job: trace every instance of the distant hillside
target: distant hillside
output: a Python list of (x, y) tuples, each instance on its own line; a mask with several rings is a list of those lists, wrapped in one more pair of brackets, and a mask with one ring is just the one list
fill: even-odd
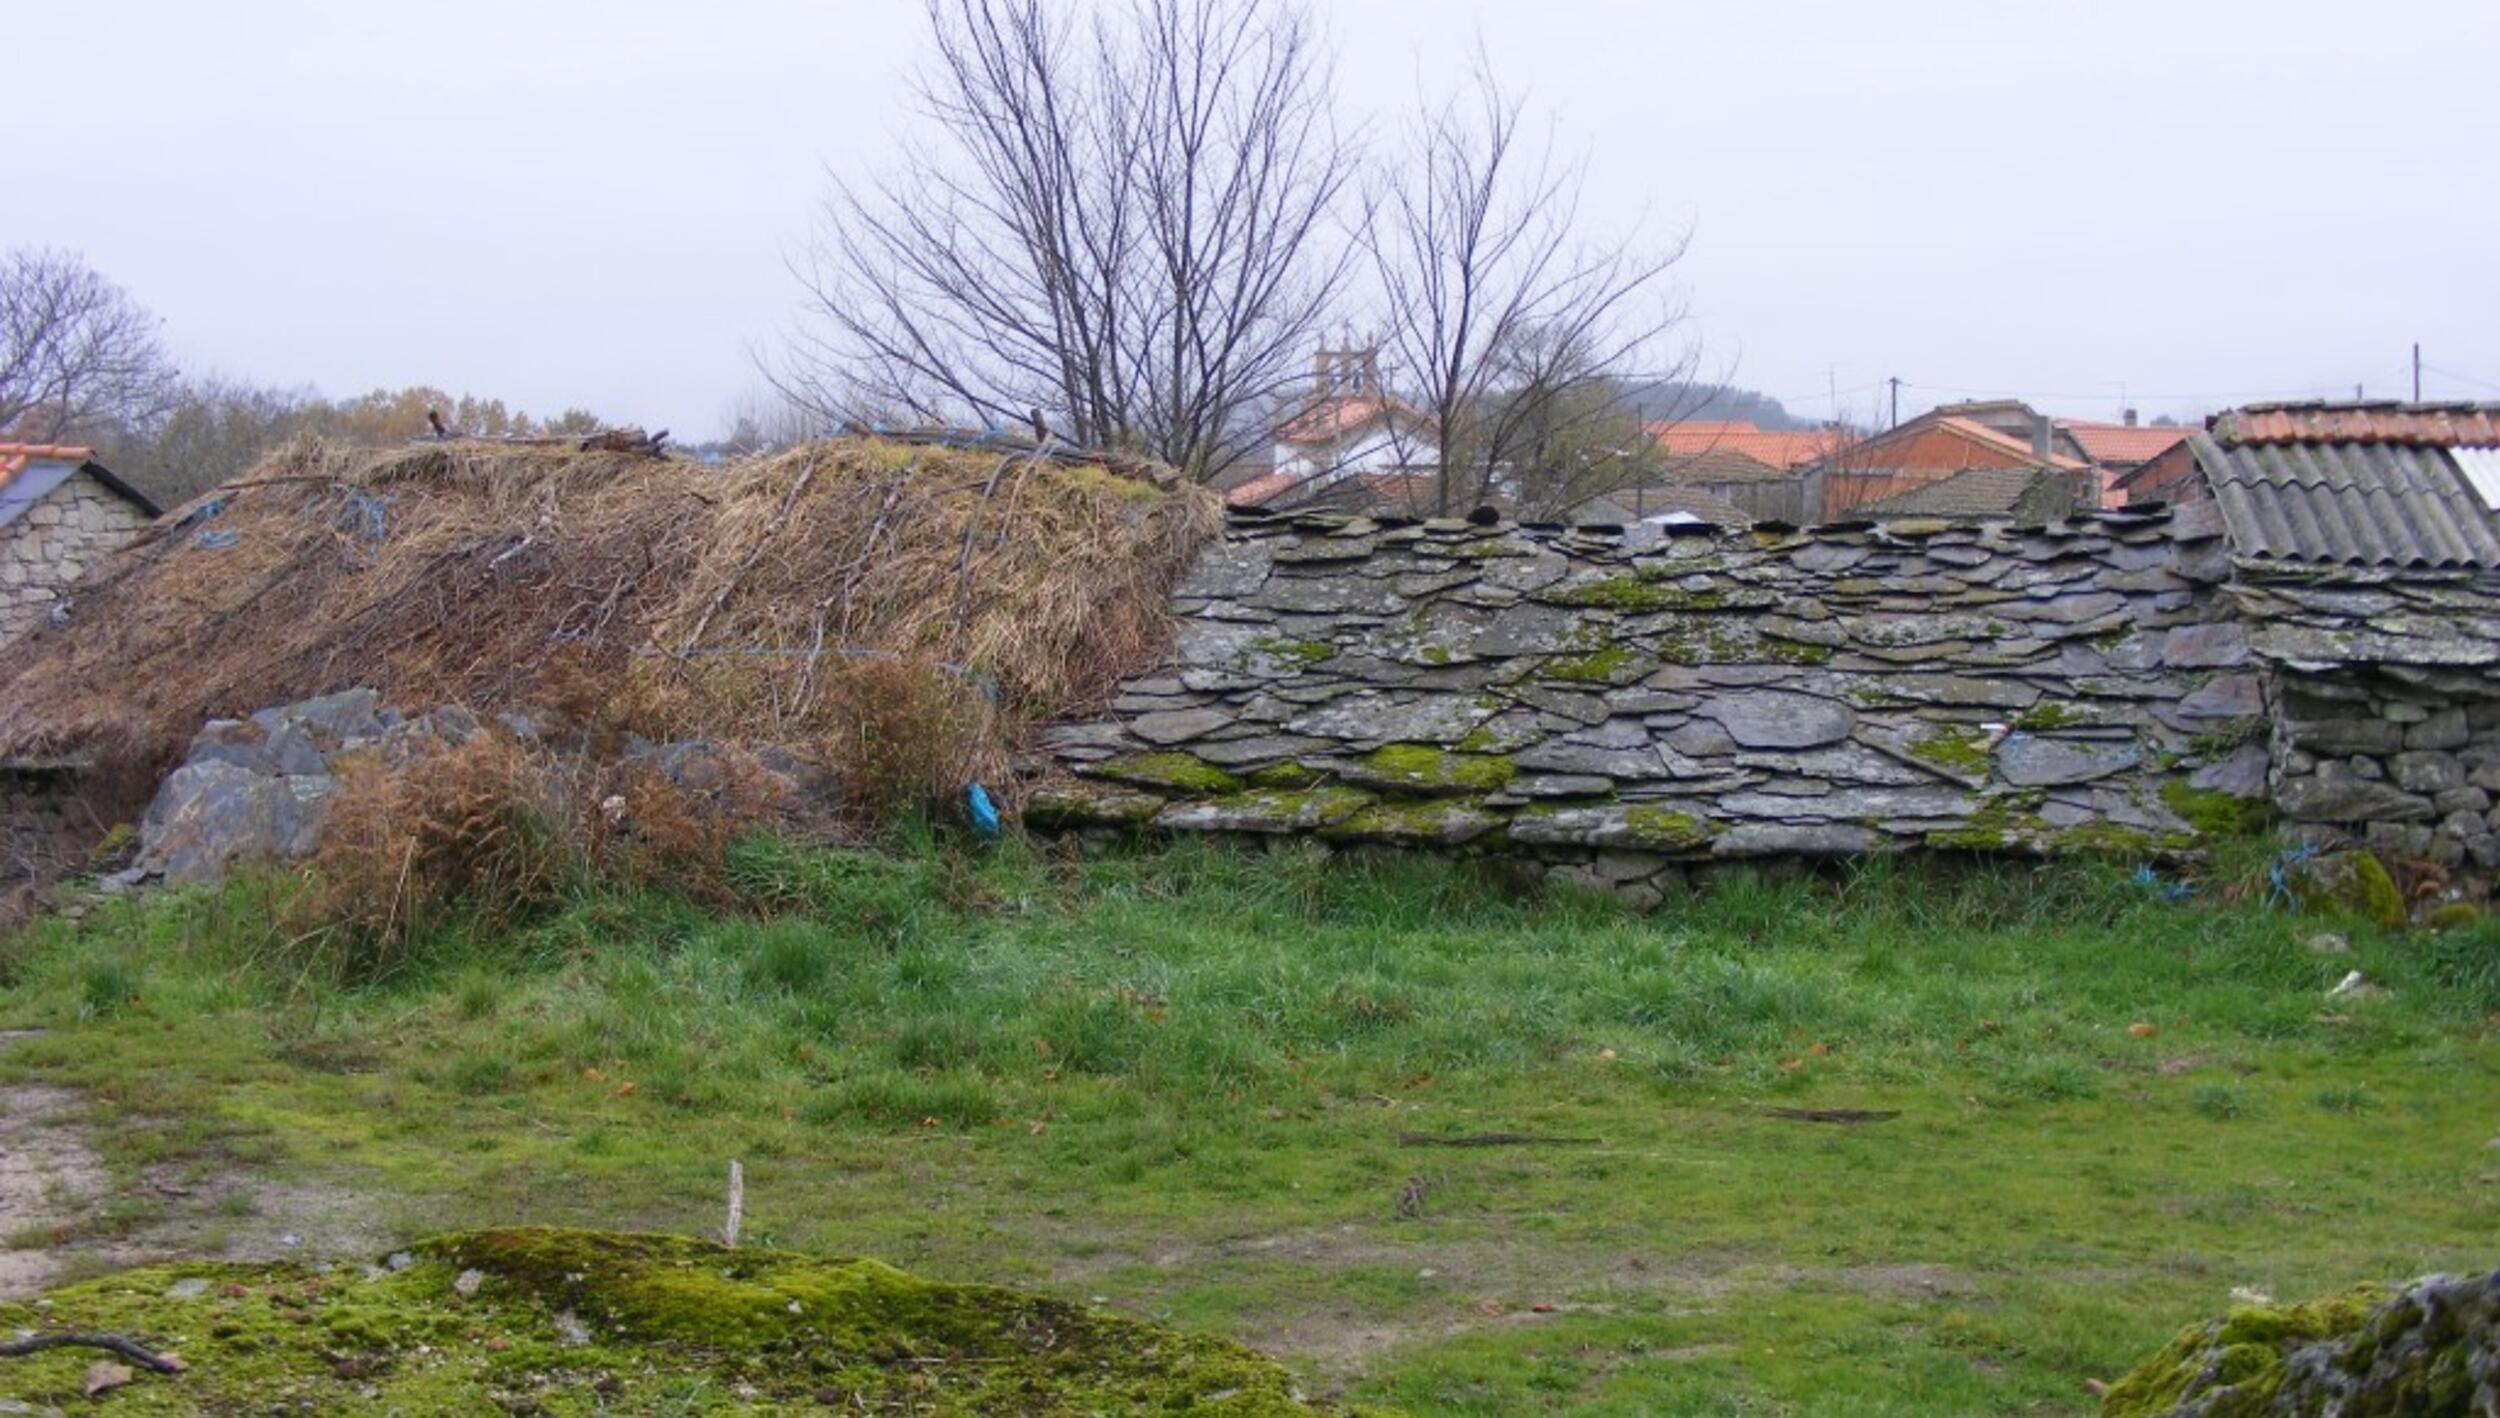
[(1629, 398), (1645, 420), (1746, 420), (1766, 431), (1809, 430), (1820, 426), (1816, 420), (1791, 416), (1777, 399), (1754, 391), (1725, 385), (1708, 385), (1677, 381), (1660, 381), (1632, 386)]

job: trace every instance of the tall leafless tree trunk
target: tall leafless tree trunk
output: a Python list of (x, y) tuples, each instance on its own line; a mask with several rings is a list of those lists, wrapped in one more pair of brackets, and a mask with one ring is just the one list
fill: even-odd
[(1579, 224), (1584, 172), (1525, 142), (1520, 102), (1507, 96), (1480, 60), (1473, 94), (1421, 112), (1406, 161), (1383, 176), (1364, 225), (1364, 247), (1383, 308), (1383, 356), (1393, 387), (1418, 409), (1443, 473), (1430, 483), (1433, 510), (1449, 512), (1502, 493), (1554, 512), (1568, 490), (1582, 499), (1609, 490), (1590, 468), (1540, 467), (1541, 452), (1573, 443), (1587, 448), (1602, 424), (1640, 423), (1625, 406), (1623, 374), (1642, 361), (1650, 378), (1670, 378), (1691, 367), (1691, 352), (1666, 349), (1683, 318), (1667, 279), (1685, 247), (1681, 237), (1654, 248), (1593, 242)]
[(66, 252), (21, 248), (0, 259), (0, 436), (19, 441), (52, 442), (147, 423), (170, 407), (178, 394), (178, 375), (156, 336), (157, 321), (117, 286)]
[(1203, 480), (1269, 436), (1257, 413), (1283, 390), (1320, 325), (1348, 264), (1329, 239), (1329, 223), (1353, 161), (1332, 123), (1329, 69), (1303, 10), (1288, 0), (1147, 0), (1098, 5), (1081, 20), (1050, 0), (927, 0), (937, 57), (916, 88), (935, 141), (909, 149), (896, 171), (867, 185), (836, 178), (813, 249), (796, 270), (807, 291), (807, 315), (779, 381), (795, 396), (831, 416), (1023, 424), (1038, 413), (1054, 434), (1084, 445), (1143, 450)]

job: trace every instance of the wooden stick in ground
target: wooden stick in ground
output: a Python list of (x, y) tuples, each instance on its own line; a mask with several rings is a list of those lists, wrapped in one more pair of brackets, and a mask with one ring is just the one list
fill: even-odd
[(0, 1343), (0, 1358), (22, 1357), (55, 1348), (82, 1347), (109, 1351), (139, 1366), (159, 1373), (174, 1374), (186, 1372), (188, 1365), (178, 1357), (158, 1354), (123, 1336), (98, 1333), (51, 1333)]
[(743, 1176), (741, 1163), (733, 1159), (728, 1164), (727, 1210), (723, 1236), (725, 1246), (734, 1248), (738, 1243), (743, 1217)]

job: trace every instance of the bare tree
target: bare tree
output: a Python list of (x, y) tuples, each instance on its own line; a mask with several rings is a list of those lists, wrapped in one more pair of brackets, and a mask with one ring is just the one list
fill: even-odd
[(1204, 480), (1268, 436), (1256, 413), (1285, 388), (1341, 282), (1348, 260), (1327, 238), (1353, 159), (1333, 124), (1329, 68), (1305, 12), (1291, 0), (1136, 0), (1075, 12), (1050, 0), (926, 0), (938, 56), (916, 87), (935, 142), (910, 147), (897, 170), (867, 186), (836, 178), (812, 252), (798, 267), (809, 311), (779, 382), (820, 413), (1020, 424), (1038, 416), (1052, 433), (1082, 445), (1140, 449)]
[(67, 252), (18, 248), (0, 260), (0, 436), (27, 441), (56, 441), (150, 421), (170, 407), (178, 393), (178, 375), (156, 336), (157, 321), (119, 287)]
[(1364, 247), (1383, 310), (1384, 356), (1393, 383), (1416, 410), (1443, 471), (1428, 485), (1435, 510), (1446, 512), (1504, 492), (1554, 512), (1610, 489), (1588, 468), (1537, 467), (1534, 458), (1602, 425), (1637, 424), (1618, 373), (1646, 361), (1652, 379), (1690, 369), (1692, 352), (1665, 349), (1683, 317), (1666, 280), (1686, 245), (1680, 237), (1653, 248), (1592, 242), (1580, 224), (1583, 169), (1525, 145), (1521, 109), (1479, 60), (1474, 93), (1421, 112), (1406, 160), (1383, 177), (1364, 224)]

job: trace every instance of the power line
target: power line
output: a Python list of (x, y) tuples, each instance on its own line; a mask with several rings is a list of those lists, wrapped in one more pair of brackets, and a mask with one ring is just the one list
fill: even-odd
[(2438, 366), (2425, 363), (2420, 365), (2422, 371), (2441, 375), (2444, 377), (2487, 389), (2500, 390), (2500, 383)]

